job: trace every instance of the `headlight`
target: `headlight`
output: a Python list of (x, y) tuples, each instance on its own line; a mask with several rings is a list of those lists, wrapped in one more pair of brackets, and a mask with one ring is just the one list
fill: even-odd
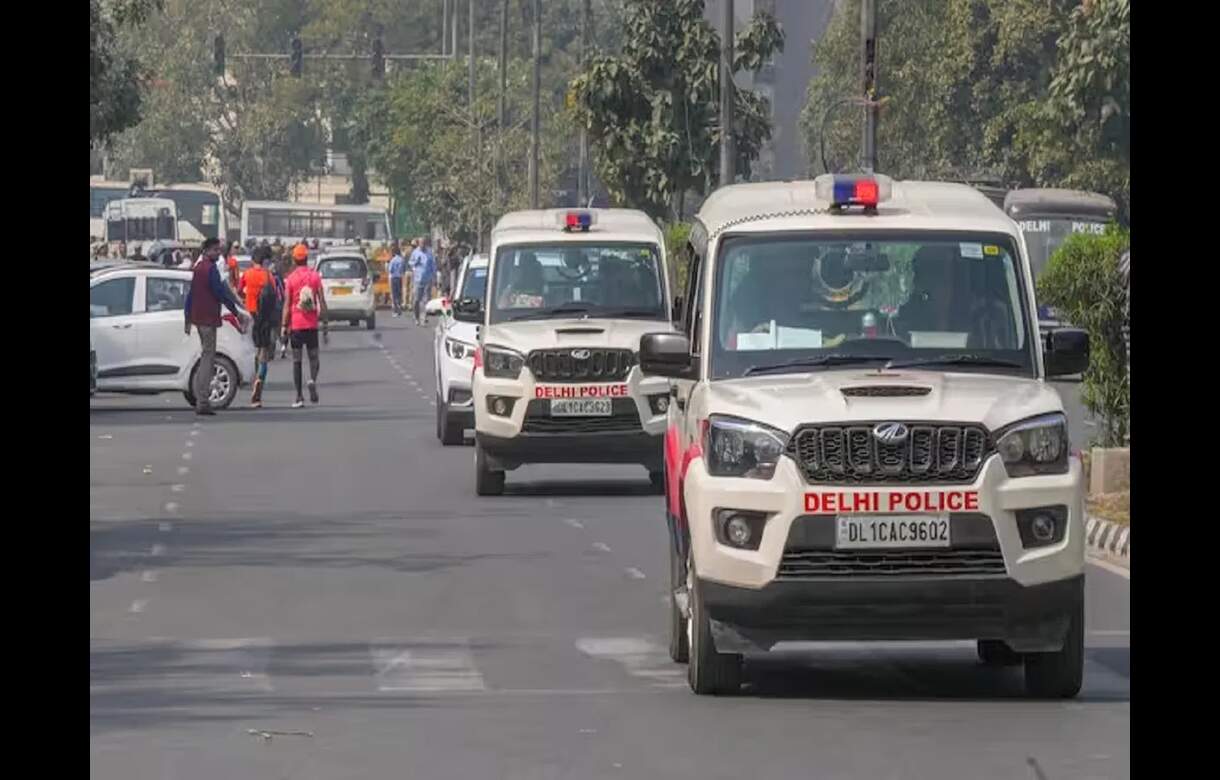
[(474, 345), (447, 337), (443, 340), (446, 352), (450, 357), (456, 360), (461, 360), (472, 357), (475, 349)]
[(704, 438), (704, 458), (709, 475), (769, 479), (773, 476), (775, 468), (787, 445), (789, 436), (781, 431), (761, 424), (738, 418), (712, 415), (705, 423)]
[(1066, 417), (1060, 413), (1054, 413), (1019, 422), (1004, 430), (997, 441), (997, 448), (1009, 476), (1014, 477), (1042, 474), (1060, 474), (1068, 472), (1068, 459), (1069, 445)]
[(499, 347), (485, 346), (483, 350), (483, 358), (484, 372), (487, 377), (517, 379), (524, 365), (524, 356), (514, 351)]

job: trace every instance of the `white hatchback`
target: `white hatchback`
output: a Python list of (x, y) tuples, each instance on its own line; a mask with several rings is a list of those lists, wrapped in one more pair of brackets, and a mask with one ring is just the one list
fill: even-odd
[(373, 283), (377, 275), (372, 273), (363, 255), (356, 250), (327, 251), (318, 257), (315, 267), (322, 278), (325, 289), (327, 320), (349, 320), (354, 328), (363, 320), (368, 330), (374, 330), (376, 325), (376, 310)]
[[(98, 391), (140, 394), (181, 391), (193, 407), (195, 400), (191, 385), (201, 354), (198, 336), (184, 334), (184, 305), (193, 272), (183, 269), (168, 269), (158, 265), (129, 263), (93, 272), (90, 276), (90, 331), (96, 358), (96, 387)], [(231, 404), (240, 386), (248, 381), (245, 368), (253, 370), (255, 351), (251, 335), (240, 331), (238, 320), (226, 310), (218, 335), (210, 397), (213, 407), (223, 409)]]
[(482, 302), (485, 294), (489, 264), (486, 255), (475, 255), (463, 261), (453, 299), (439, 298), (430, 300), (427, 307), (436, 309), (440, 316), (435, 332), (434, 353), (437, 421), (437, 435), (444, 445), (458, 445), (464, 443), (464, 430), (474, 427), (474, 414), (471, 390), (471, 380), (479, 330), (478, 324), (457, 321), (452, 315), (452, 305), (454, 301), (472, 298)]

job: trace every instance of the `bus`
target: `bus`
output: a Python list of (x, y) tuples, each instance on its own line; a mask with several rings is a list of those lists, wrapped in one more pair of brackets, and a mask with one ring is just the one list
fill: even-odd
[(207, 183), (185, 183), (153, 188), (140, 188), (128, 182), (111, 181), (91, 176), (90, 185), (90, 236), (95, 242), (105, 235), (105, 209), (109, 202), (134, 196), (162, 198), (173, 201), (176, 207), (179, 239), (186, 245), (200, 245), (204, 238), (211, 236), (229, 240), (237, 237), (230, 235), (230, 220), (219, 189)]
[(314, 203), (247, 201), (242, 206), (240, 239), (244, 245), (251, 239), (272, 241), (293, 242), (302, 239), (317, 239), (322, 246), (349, 243), (357, 240), (377, 244), (389, 242), (391, 234), (388, 214), (385, 209), (371, 205), (341, 205)]
[[(1108, 223), (1117, 218), (1116, 202), (1108, 196), (1091, 192), (1050, 188), (1013, 189), (1004, 199), (1004, 210), (1020, 227), (1028, 249), (1031, 269), (1035, 279), (1039, 277), (1053, 254), (1072, 233), (1102, 233)], [(1057, 315), (1048, 307), (1040, 306), (1038, 314), (1041, 329), (1046, 330), (1060, 325)]]
[(130, 252), (133, 243), (150, 243), (156, 241), (177, 241), (179, 236), (176, 204), (170, 199), (152, 197), (127, 197), (108, 201), (104, 211), (104, 240), (109, 244), (125, 242)]

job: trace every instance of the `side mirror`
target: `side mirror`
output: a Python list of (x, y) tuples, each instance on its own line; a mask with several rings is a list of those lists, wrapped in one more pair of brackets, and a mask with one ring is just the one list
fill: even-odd
[(679, 322), (683, 320), (684, 310), (684, 302), (682, 296), (675, 296), (672, 308), (672, 316), (671, 318), (673, 322)]
[(639, 356), (641, 371), (646, 375), (660, 376), (677, 379), (695, 379), (698, 369), (697, 361), (691, 357), (689, 339), (682, 333), (650, 333), (641, 337)]
[(1089, 343), (1087, 331), (1074, 328), (1058, 328), (1047, 333), (1045, 338), (1044, 353), (1045, 370), (1048, 377), (1064, 376), (1082, 373), (1089, 365)]
[(482, 301), (476, 298), (465, 298), (455, 302), (453, 306), (453, 318), (457, 321), (471, 323), (482, 323), (483, 319), (483, 308)]

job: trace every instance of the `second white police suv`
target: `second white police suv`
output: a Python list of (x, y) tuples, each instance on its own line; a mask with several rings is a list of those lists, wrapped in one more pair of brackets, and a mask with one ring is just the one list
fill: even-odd
[(511, 212), (500, 219), (491, 235), (490, 267), (484, 301), (465, 298), (454, 304), (456, 320), (481, 323), (471, 385), (474, 406), (476, 491), (480, 495), (502, 494), (506, 472), (528, 463), (619, 463), (643, 465), (658, 491), (662, 482), (662, 443), (669, 401), (669, 383), (664, 377), (644, 377), (638, 368), (637, 349), (642, 335), (672, 327), (663, 235), (653, 221), (639, 210), (591, 209), (578, 211), (546, 210)]
[(676, 314), (681, 330), (645, 335), (639, 349), (643, 375), (671, 379), (675, 394), (665, 440), (666, 503), (671, 539), (671, 656), (689, 664), (689, 684), (697, 694), (733, 692), (741, 682), (742, 654), (793, 640), (975, 640), (984, 665), (1024, 665), (1026, 689), (1034, 697), (1071, 697), (1081, 688), (1083, 664), (1083, 491), (1080, 459), (1070, 452), (1062, 402), (1044, 378), (1081, 372), (1087, 362), (1087, 337), (1080, 330), (1060, 329), (1040, 338), (1028, 255), (1018, 226), (973, 187), (948, 183), (894, 182), (882, 176), (822, 177), (815, 181), (742, 184), (719, 189), (702, 205), (691, 234), (689, 284)]

